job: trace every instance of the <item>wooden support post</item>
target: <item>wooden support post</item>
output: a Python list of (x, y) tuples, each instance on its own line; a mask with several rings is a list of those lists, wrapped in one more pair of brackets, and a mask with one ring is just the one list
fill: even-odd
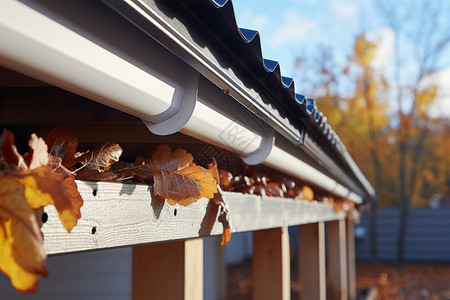
[(318, 222), (299, 226), (299, 267), (300, 281), (302, 286), (301, 295), (301, 299), (306, 300), (312, 299), (325, 300), (326, 298), (326, 277), (325, 254), (325, 231), (323, 222)]
[(347, 273), (346, 228), (345, 219), (341, 220), (327, 222), (327, 297), (334, 300), (347, 300), (348, 296), (347, 287)]
[(253, 260), (252, 264), (253, 280), (253, 299), (290, 299), (290, 261), (289, 238), (287, 228), (276, 228), (274, 229), (262, 230), (253, 232)]
[(184, 299), (195, 300), (203, 298), (203, 241), (201, 238), (176, 241), (138, 246), (133, 247), (132, 300), (150, 299)]
[(347, 275), (348, 281), (348, 292), (349, 300), (356, 300), (356, 278), (355, 255), (355, 251), (354, 228), (354, 223), (353, 219), (347, 219), (346, 222), (347, 249), (347, 265), (348, 277)]

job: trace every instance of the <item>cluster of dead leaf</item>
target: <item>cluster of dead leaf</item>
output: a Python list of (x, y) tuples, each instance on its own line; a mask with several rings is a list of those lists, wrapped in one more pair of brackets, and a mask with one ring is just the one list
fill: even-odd
[(357, 289), (366, 294), (371, 290), (376, 295), (376, 299), (384, 300), (397, 299), (450, 299), (450, 287), (448, 283), (450, 282), (450, 265), (442, 263), (408, 263), (398, 269), (394, 264), (382, 262), (377, 263), (367, 262), (357, 262), (356, 267), (356, 285)]
[(63, 141), (51, 134), (46, 141), (33, 134), (29, 140), (29, 152), (22, 156), (18, 151), (14, 143), (14, 136), (9, 130), (3, 130), (0, 141), (0, 269), (9, 276), (14, 287), (19, 290), (25, 292), (33, 291), (38, 287), (39, 275), (46, 276), (48, 272), (46, 265), (46, 255), (43, 245), (43, 239), (34, 210), (50, 205), (54, 205), (65, 228), (70, 232), (80, 217), (80, 208), (83, 204), (83, 200), (78, 192), (74, 175), (62, 164), (74, 158), (76, 146), (69, 141)]
[[(114, 181), (130, 181), (146, 183), (153, 186), (153, 199), (173, 205), (177, 204), (186, 206), (202, 198), (210, 199), (200, 234), (208, 234), (217, 217), (223, 226), (222, 245), (226, 244), (231, 238), (231, 232), (228, 207), (222, 196), (222, 190), (261, 195), (299, 199), (313, 201), (315, 196), (313, 190), (307, 186), (298, 187), (294, 181), (287, 179), (273, 181), (268, 177), (255, 173), (246, 175), (245, 172), (237, 176), (226, 170), (219, 170), (214, 159), (206, 169), (194, 163), (192, 155), (183, 149), (172, 150), (168, 144), (159, 145), (149, 158), (139, 157), (132, 163), (119, 160), (123, 150), (117, 143), (106, 143), (90, 151), (77, 153), (78, 140), (75, 134), (68, 130), (58, 126), (53, 129), (45, 141), (33, 134), (29, 140), (29, 152), (22, 156), (18, 151), (14, 143), (14, 135), (5, 129), (0, 137), (0, 269), (9, 276), (14, 287), (20, 291), (27, 292), (37, 290), (39, 275), (46, 276), (48, 272), (45, 262), (46, 258), (42, 237), (35, 211), (50, 204), (54, 205), (65, 228), (70, 232), (81, 216), (80, 209), (83, 204), (83, 200), (78, 192), (75, 179), (93, 181), (105, 180)], [(348, 212), (354, 208), (353, 202), (330, 200), (336, 211), (344, 210)]]
[(295, 199), (312, 201), (314, 198), (314, 192), (309, 186), (305, 185), (300, 187), (293, 181), (289, 179), (284, 179), (277, 181), (272, 180), (270, 177), (260, 174), (254, 171), (247, 175), (245, 174), (234, 175), (230, 172), (225, 170), (219, 170), (220, 186), (224, 191), (229, 191), (266, 196), (292, 198)]
[(359, 215), (358, 214), (354, 215), (354, 210), (357, 209), (355, 202), (352, 201), (348, 199), (338, 199), (328, 198), (328, 203), (333, 206), (333, 209), (335, 213), (339, 213), (340, 211), (344, 211), (346, 214), (348, 219), (353, 219), (356, 224), (360, 223)]
[(353, 214), (355, 207), (355, 203), (350, 200), (342, 198), (336, 198), (329, 195), (325, 196), (320, 194), (315, 194), (312, 188), (306, 185), (298, 186), (293, 180), (285, 178), (278, 180), (273, 180), (268, 176), (262, 174), (254, 170), (248, 168), (238, 171), (239, 175), (234, 176), (232, 172), (224, 170), (219, 170), (220, 186), (224, 191), (229, 191), (266, 196), (290, 198), (294, 199), (311, 201), (315, 200), (332, 206), (335, 213), (343, 211), (347, 214), (348, 218), (352, 218), (357, 222), (359, 222), (358, 217)]
[(210, 199), (214, 206), (222, 208), (219, 215), (219, 221), (223, 223), (224, 231), (221, 244), (226, 244), (231, 236), (227, 207), (218, 189), (219, 175), (215, 161), (206, 169), (193, 163), (193, 157), (186, 150), (178, 149), (174, 151), (167, 145), (160, 145), (149, 158), (138, 157), (134, 163), (130, 163), (119, 161), (123, 149), (117, 143), (106, 143), (90, 151), (83, 153), (77, 152), (78, 140), (75, 134), (63, 127), (55, 127), (45, 141), (33, 134), (29, 141), (29, 152), (22, 156), (15, 146), (13, 133), (5, 129), (0, 138), (0, 269), (9, 276), (14, 287), (23, 292), (31, 292), (36, 290), (40, 275), (45, 276), (49, 273), (45, 264), (46, 258), (42, 237), (35, 211), (50, 204), (54, 205), (65, 228), (70, 232), (81, 216), (80, 209), (83, 203), (75, 182), (75, 178), (79, 180), (108, 180), (121, 181), (130, 180), (148, 183), (153, 185), (154, 198), (161, 201), (165, 200), (171, 205), (188, 205), (203, 197)]

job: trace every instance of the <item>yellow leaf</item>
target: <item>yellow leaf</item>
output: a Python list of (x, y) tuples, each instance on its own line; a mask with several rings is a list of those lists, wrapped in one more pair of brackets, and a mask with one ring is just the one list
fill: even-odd
[(155, 194), (159, 195), (166, 199), (169, 205), (175, 205), (176, 203), (185, 206), (203, 197), (210, 199), (214, 197), (214, 194), (218, 192), (217, 187), (217, 183), (211, 171), (207, 170), (200, 166), (194, 165), (174, 172), (159, 170), (155, 170), (153, 174), (154, 180), (154, 188)]
[(178, 174), (172, 171), (160, 170), (153, 170), (152, 174), (154, 183), (153, 188), (154, 194), (159, 196), (167, 200), (170, 205), (175, 205), (173, 204), (179, 203), (183, 205), (187, 205), (195, 201), (200, 198), (200, 188), (198, 183), (193, 179), (189, 177)]
[(200, 166), (193, 165), (188, 167), (181, 170), (175, 172), (175, 173), (192, 178), (199, 184), (200, 198), (204, 197), (209, 199), (214, 198), (214, 194), (218, 192), (217, 187), (217, 183), (211, 171), (207, 170)]
[(302, 187), (303, 195), (303, 200), (307, 200), (312, 201), (314, 200), (314, 193), (312, 189), (308, 186), (306, 186), (306, 185)]
[(231, 229), (229, 228), (224, 228), (223, 231), (221, 243), (222, 246), (226, 245), (230, 240), (231, 238)]
[(49, 204), (54, 205), (65, 228), (70, 232), (77, 223), (78, 219), (81, 217), (80, 208), (83, 204), (83, 201), (76, 188), (76, 184), (73, 176), (69, 176), (63, 179), (59, 179), (48, 167), (44, 166), (35, 169), (14, 174), (14, 179), (19, 182), (24, 186), (26, 199), (31, 208), (36, 209), (45, 206)]
[(36, 290), (39, 280), (38, 275), (47, 276), (48, 272), (47, 268), (45, 264), (46, 254), (43, 248), (43, 241), (39, 227), (34, 212), (28, 205), (25, 195), (25, 189), (23, 185), (10, 176), (0, 176), (0, 268), (4, 273), (10, 277), (13, 286), (20, 291), (25, 292), (32, 292)]

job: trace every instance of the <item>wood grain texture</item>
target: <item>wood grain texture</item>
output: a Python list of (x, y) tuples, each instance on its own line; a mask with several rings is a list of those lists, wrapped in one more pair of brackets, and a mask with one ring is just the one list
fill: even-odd
[(289, 240), (288, 229), (286, 227), (255, 231), (253, 233), (253, 259), (252, 263), (253, 281), (253, 299), (258, 300), (266, 300), (276, 299), (285, 300), (290, 299), (290, 259)]
[(305, 300), (313, 299), (324, 300), (326, 299), (326, 277), (325, 254), (325, 227), (323, 222), (318, 222), (318, 223), (303, 225), (299, 227), (299, 268), (300, 280), (302, 287), (300, 299)]
[(133, 247), (132, 296), (132, 300), (153, 299), (174, 299), (197, 300), (203, 299), (203, 242), (201, 238), (176, 241), (137, 246)]
[(356, 277), (355, 254), (355, 250), (354, 229), (354, 223), (353, 219), (346, 219), (346, 232), (347, 242), (346, 246), (347, 254), (347, 277), (348, 299), (351, 300), (357, 300), (356, 287)]
[(346, 224), (345, 220), (338, 220), (336, 221), (327, 222), (326, 226), (327, 232), (327, 297), (336, 300), (348, 300), (347, 279), (347, 271), (346, 230)]
[[(41, 227), (44, 235), (44, 246), (48, 254), (61, 253), (118, 247), (198, 237), (204, 235), (217, 235), (222, 234), (222, 225), (216, 220), (210, 231), (201, 230), (209, 200), (204, 198), (186, 207), (177, 205), (169, 206), (167, 202), (161, 203), (151, 198), (151, 187), (140, 184), (131, 184), (116, 182), (89, 182), (77, 181), (78, 188), (84, 200), (84, 204), (81, 210), (82, 217), (75, 228), (69, 234), (63, 227), (53, 206), (46, 207), (45, 211), (48, 215), (48, 221)], [(346, 215), (342, 212), (335, 215), (331, 206), (315, 202), (297, 201), (290, 199), (263, 197), (233, 193), (224, 193), (224, 197), (229, 204), (232, 230), (238, 232), (257, 230), (317, 222), (318, 221), (344, 219)]]

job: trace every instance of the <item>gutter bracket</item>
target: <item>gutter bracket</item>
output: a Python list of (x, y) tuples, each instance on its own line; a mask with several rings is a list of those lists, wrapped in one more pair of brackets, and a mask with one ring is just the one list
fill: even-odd
[(275, 130), (269, 126), (262, 137), (260, 145), (257, 149), (251, 152), (241, 154), (241, 158), (246, 164), (251, 165), (255, 165), (260, 164), (264, 162), (271, 152), (275, 141)]
[(174, 94), (171, 105), (168, 109), (161, 113), (146, 120), (142, 119), (143, 122), (151, 132), (157, 135), (169, 135), (177, 132), (184, 127), (191, 117), (193, 113), (197, 99), (198, 93), (199, 77), (199, 73), (193, 69), (189, 69), (186, 73), (184, 85), (184, 91), (180, 93), (181, 95)]

